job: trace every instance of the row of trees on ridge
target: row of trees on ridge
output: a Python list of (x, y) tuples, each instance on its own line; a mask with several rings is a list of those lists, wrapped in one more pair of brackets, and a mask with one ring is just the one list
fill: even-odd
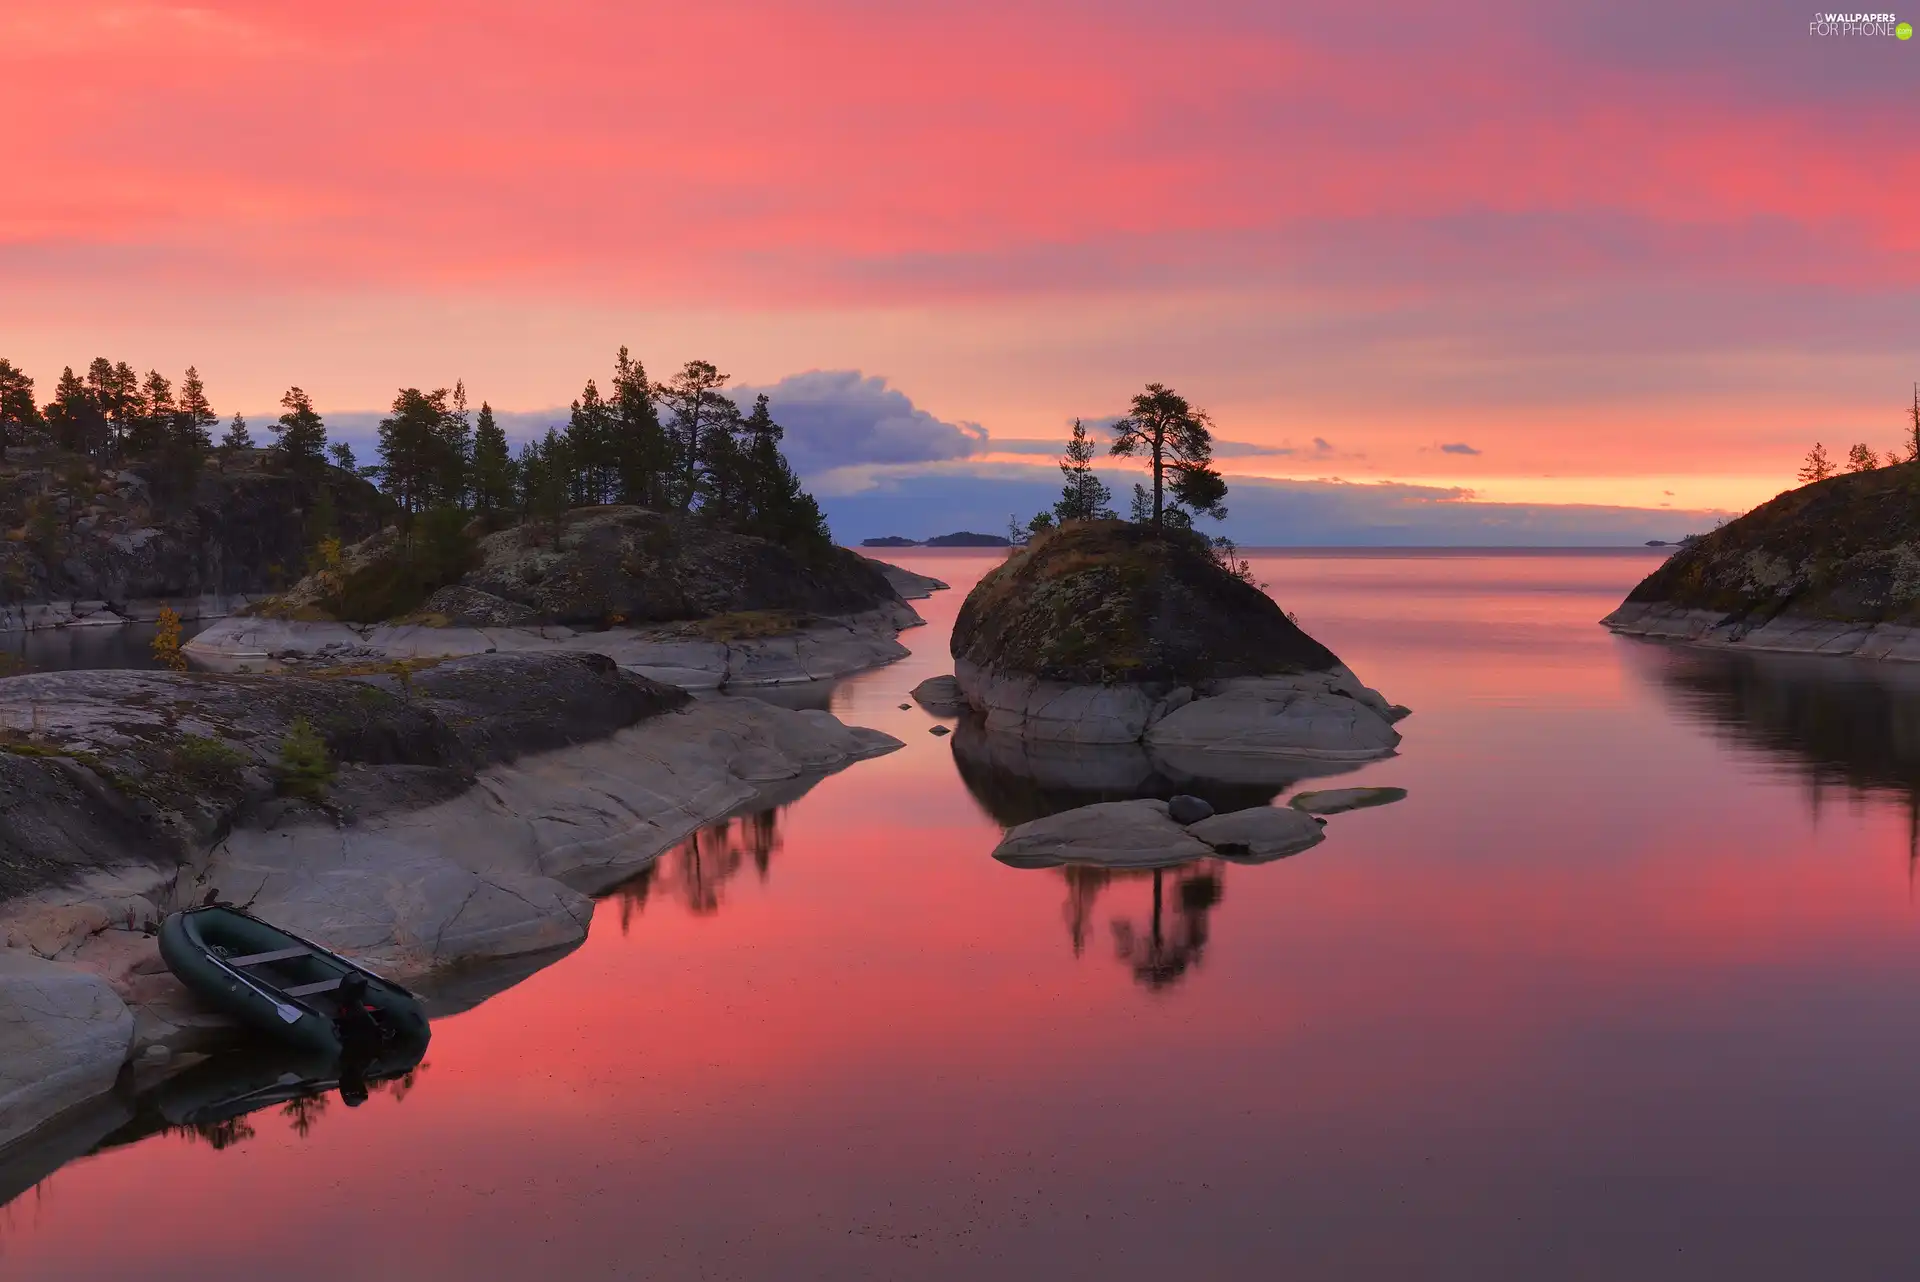
[[(433, 390), (401, 388), (378, 428), (378, 461), (362, 467), (346, 441), (329, 444), (325, 424), (307, 392), (295, 386), (284, 394), (268, 457), (273, 465), (316, 484), (331, 465), (375, 482), (392, 501), (406, 529), (423, 513), (478, 514), (490, 522), (555, 517), (570, 507), (622, 502), (704, 517), (788, 544), (825, 543), (825, 519), (779, 449), (783, 433), (764, 394), (746, 412), (724, 391), (729, 378), (708, 361), (691, 361), (665, 382), (650, 381), (641, 363), (621, 348), (606, 394), (591, 379), (570, 408), (567, 422), (514, 450), (487, 402), (471, 413), (464, 384)], [(257, 448), (245, 419), (237, 414), (216, 446), (211, 431), (219, 422), (196, 370), (189, 368), (178, 387), (154, 370), (142, 380), (129, 365), (97, 358), (82, 376), (65, 368), (48, 403), (36, 404), (32, 377), (0, 359), (0, 458), (8, 445), (50, 445), (108, 466), (143, 460), (187, 489), (210, 455), (223, 461)]]
[(1920, 383), (1916, 383), (1909, 411), (1910, 426), (1908, 439), (1887, 451), (1884, 456), (1877, 454), (1868, 444), (1856, 443), (1848, 451), (1844, 469), (1826, 452), (1823, 443), (1818, 442), (1809, 450), (1797, 475), (1803, 485), (1825, 480), (1843, 471), (1856, 473), (1873, 470), (1880, 467), (1920, 461)]

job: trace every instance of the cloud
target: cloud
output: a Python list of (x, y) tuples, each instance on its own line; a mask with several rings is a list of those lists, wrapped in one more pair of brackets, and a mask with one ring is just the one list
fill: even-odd
[(1447, 443), (1439, 446), (1440, 451), (1447, 454), (1473, 456), (1479, 456), (1483, 451), (1466, 443)]
[(731, 390), (737, 402), (745, 409), (759, 393), (768, 395), (773, 416), (785, 429), (783, 448), (796, 470), (805, 477), (849, 466), (940, 462), (965, 458), (989, 448), (986, 430), (973, 422), (947, 422), (915, 406), (910, 398), (879, 376), (866, 376), (856, 370), (815, 370), (789, 376), (767, 387), (743, 386)]
[[(1468, 489), (1387, 482), (1297, 481), (1243, 478), (1231, 480), (1229, 520), (1208, 530), (1228, 534), (1245, 546), (1636, 546), (1651, 538), (1670, 540), (1711, 528), (1719, 512), (1666, 509), (1477, 502)], [(821, 497), (835, 536), (844, 543), (893, 534), (919, 538), (956, 529), (1003, 530), (1010, 516), (1022, 522), (1058, 498), (1059, 481), (1048, 469), (1016, 463), (964, 463), (941, 468), (876, 470)], [(1135, 475), (1116, 471), (1104, 476), (1122, 507)]]

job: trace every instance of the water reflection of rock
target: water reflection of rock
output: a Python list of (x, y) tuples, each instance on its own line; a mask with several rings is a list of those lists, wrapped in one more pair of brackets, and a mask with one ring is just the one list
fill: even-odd
[(620, 928), (625, 935), (650, 901), (669, 896), (695, 915), (713, 914), (720, 909), (726, 884), (750, 866), (762, 882), (767, 878), (772, 857), (780, 848), (779, 822), (780, 808), (770, 808), (713, 823), (691, 834), (611, 893), (620, 907)]
[(1635, 667), (1664, 693), (1673, 707), (1684, 717), (1801, 774), (1811, 785), (1814, 806), (1825, 787), (1892, 792), (1920, 807), (1920, 669), (1904, 664), (1877, 664), (1833, 658), (1741, 654), (1637, 645), (1628, 649)]
[(1203, 797), (1222, 813), (1267, 804), (1284, 790), (1306, 779), (1349, 773), (1366, 763), (1165, 751), (1139, 744), (1075, 745), (987, 733), (978, 717), (963, 717), (951, 739), (957, 770), (976, 802), (999, 824), (1011, 826), (1095, 802), (1148, 798), (1166, 799), (1181, 792)]

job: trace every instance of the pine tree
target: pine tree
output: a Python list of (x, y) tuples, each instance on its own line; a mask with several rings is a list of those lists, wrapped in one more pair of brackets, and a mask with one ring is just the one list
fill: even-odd
[(1836, 469), (1826, 453), (1823, 444), (1817, 443), (1807, 454), (1805, 460), (1798, 474), (1798, 479), (1804, 484), (1818, 483), (1833, 476)]
[(671, 416), (667, 431), (670, 452), (665, 501), (683, 512), (690, 509), (699, 491), (699, 474), (705, 436), (728, 411), (737, 418), (739, 408), (721, 392), (729, 377), (708, 361), (690, 360), (670, 382), (654, 384), (654, 398), (666, 407)]
[(580, 398), (572, 403), (565, 435), (571, 473), (568, 478), (569, 498), (573, 506), (604, 504), (611, 490), (614, 478), (612, 415), (594, 380), (589, 379)]
[(1102, 519), (1113, 519), (1110, 490), (1092, 469), (1096, 446), (1080, 419), (1075, 418), (1064, 456), (1058, 465), (1065, 479), (1060, 500), (1054, 505), (1053, 514), (1060, 522)]
[(410, 524), (413, 515), (434, 505), (438, 486), (447, 468), (443, 455), (445, 444), (445, 421), (449, 412), (444, 388), (427, 394), (414, 387), (399, 390), (389, 415), (378, 427), (378, 447), (383, 490), (399, 504), (403, 525)]
[(211, 431), (219, 422), (219, 417), (210, 404), (202, 381), (195, 368), (189, 365), (181, 384), (178, 416), (172, 435), (180, 452), (203, 457), (213, 446)]
[(1880, 465), (1880, 460), (1871, 447), (1863, 443), (1852, 445), (1848, 457), (1848, 471), (1853, 472), (1863, 472), (1877, 469)]
[(0, 359), (0, 458), (4, 458), (7, 446), (25, 443), (29, 433), (43, 426), (43, 418), (34, 398), (34, 379), (5, 359)]
[(326, 429), (308, 394), (298, 387), (291, 387), (282, 399), (283, 413), (272, 427), (277, 439), (274, 449), (277, 460), (291, 473), (307, 481), (317, 481), (325, 472)]
[(242, 451), (250, 451), (256, 447), (246, 421), (240, 413), (236, 412), (227, 431), (220, 441), (219, 450), (223, 462)]
[(612, 462), (617, 475), (618, 501), (658, 509), (664, 507), (664, 475), (669, 469), (669, 452), (652, 389), (643, 366), (623, 345), (617, 355), (609, 399)]
[[(1132, 400), (1130, 415), (1115, 424), (1117, 435), (1109, 454), (1122, 457), (1147, 456), (1152, 482), (1151, 525), (1165, 529), (1169, 524), (1191, 526), (1191, 512), (1224, 519), (1225, 481), (1212, 466), (1211, 421), (1204, 412), (1193, 409), (1185, 399), (1161, 384), (1150, 384)], [(1170, 488), (1176, 505), (1188, 509), (1169, 522), (1165, 494)]]
[(125, 362), (114, 363), (98, 356), (89, 364), (86, 385), (104, 421), (105, 436), (88, 450), (102, 459), (119, 456), (144, 413), (145, 405), (140, 390), (140, 381), (134, 370)]
[(45, 408), (45, 419), (52, 432), (56, 445), (65, 450), (89, 455), (98, 454), (106, 448), (109, 428), (105, 414), (95, 393), (70, 367), (65, 367), (55, 389), (54, 398)]
[(1910, 412), (1911, 426), (1907, 461), (1920, 461), (1920, 383), (1916, 383)]
[(436, 505), (465, 510), (468, 504), (471, 464), (471, 428), (468, 417), (467, 399), (463, 380), (458, 380), (450, 396), (444, 391), (435, 392), (443, 406), (440, 422), (435, 433), (436, 454), (433, 481), (433, 498)]
[(164, 447), (173, 426), (174, 417), (178, 411), (170, 381), (157, 371), (150, 370), (141, 389), (141, 411), (132, 421), (125, 444), (126, 452), (132, 456), (150, 458), (158, 455)]
[(488, 403), (484, 402), (479, 410), (474, 432), (472, 454), (472, 490), (475, 509), (489, 519), (511, 510), (515, 500), (515, 465), (504, 431), (498, 425)]
[(329, 445), (328, 454), (330, 461), (334, 467), (353, 475), (358, 476), (360, 472), (358, 462), (350, 443), (345, 441), (339, 441)]

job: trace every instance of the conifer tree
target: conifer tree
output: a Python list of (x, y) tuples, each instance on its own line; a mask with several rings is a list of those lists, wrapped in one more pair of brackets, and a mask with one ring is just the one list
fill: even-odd
[(1881, 461), (1871, 447), (1863, 443), (1857, 443), (1850, 448), (1848, 459), (1848, 470), (1855, 473), (1878, 469)]
[(1053, 514), (1059, 522), (1110, 519), (1115, 515), (1110, 506), (1111, 492), (1091, 468), (1096, 446), (1080, 419), (1075, 418), (1064, 456), (1058, 464), (1064, 480), (1060, 501), (1054, 505)]
[(721, 392), (729, 377), (708, 361), (692, 360), (668, 382), (655, 384), (654, 397), (669, 413), (667, 432), (670, 447), (669, 478), (665, 496), (666, 502), (684, 512), (690, 509), (699, 491), (699, 474), (706, 435), (728, 417), (738, 417), (738, 407)]
[(1191, 512), (1224, 519), (1225, 481), (1212, 466), (1211, 421), (1204, 412), (1193, 409), (1185, 399), (1161, 384), (1150, 384), (1132, 400), (1131, 413), (1114, 425), (1117, 435), (1109, 454), (1122, 457), (1146, 456), (1152, 481), (1151, 524), (1158, 529), (1168, 526), (1166, 492), (1170, 489), (1176, 504), (1187, 510), (1178, 514), (1170, 524), (1191, 525)]
[(4, 458), (7, 446), (25, 443), (29, 433), (43, 426), (43, 418), (34, 398), (34, 379), (5, 359), (0, 359), (0, 458)]
[(272, 427), (277, 441), (273, 448), (278, 461), (291, 473), (305, 480), (315, 481), (324, 475), (327, 438), (323, 419), (315, 409), (308, 394), (298, 387), (291, 387), (282, 399), (283, 413)]
[(618, 352), (608, 402), (612, 436), (611, 459), (617, 474), (618, 501), (659, 509), (665, 505), (663, 478), (669, 467), (669, 454), (653, 393), (643, 366), (623, 345)]
[(498, 425), (488, 403), (483, 402), (479, 410), (474, 432), (472, 455), (472, 493), (475, 510), (490, 519), (511, 510), (515, 502), (515, 465), (504, 431)]
[(350, 443), (346, 441), (337, 441), (328, 446), (328, 457), (334, 467), (356, 476), (360, 474), (358, 462)]
[(450, 412), (445, 388), (428, 394), (417, 388), (403, 388), (397, 394), (389, 417), (379, 423), (378, 442), (382, 488), (399, 504), (403, 524), (409, 524), (413, 515), (433, 505), (443, 477), (450, 469), (443, 455), (447, 444), (446, 420)]
[(1815, 445), (1807, 454), (1797, 478), (1804, 484), (1816, 483), (1832, 477), (1836, 470), (1822, 444), (1817, 441)]
[(219, 450), (223, 461), (242, 451), (251, 451), (255, 446), (245, 419), (240, 413), (236, 412), (225, 434), (220, 441)]
[(196, 454), (202, 458), (213, 445), (211, 431), (219, 422), (219, 417), (210, 404), (202, 381), (195, 368), (189, 365), (181, 384), (178, 417), (172, 433), (178, 449), (185, 454)]
[(45, 419), (52, 432), (56, 445), (65, 450), (90, 455), (98, 454), (106, 448), (109, 426), (104, 412), (94, 391), (68, 365), (56, 385), (54, 396), (45, 409)]
[(612, 488), (616, 472), (613, 455), (613, 420), (608, 403), (603, 399), (595, 381), (589, 378), (580, 398), (572, 403), (565, 435), (568, 458), (570, 462), (569, 499), (574, 506), (596, 505), (605, 502)]
[(174, 417), (178, 411), (170, 381), (156, 370), (150, 370), (141, 389), (142, 402), (139, 413), (132, 420), (125, 444), (126, 452), (131, 456), (152, 458), (162, 451), (172, 430)]

